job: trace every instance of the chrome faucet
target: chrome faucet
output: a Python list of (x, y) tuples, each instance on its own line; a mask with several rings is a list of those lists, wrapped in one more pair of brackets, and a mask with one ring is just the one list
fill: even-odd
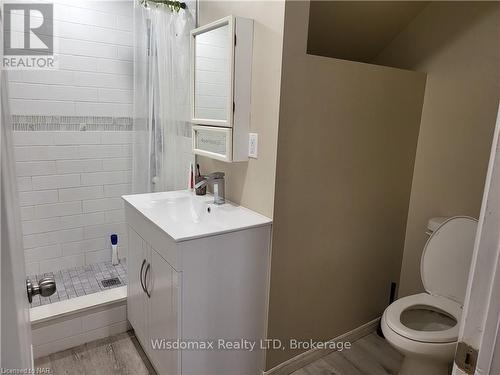
[(194, 186), (196, 190), (197, 189), (204, 187), (210, 184), (213, 186), (214, 204), (220, 205), (225, 203), (225, 178), (224, 180), (225, 172), (215, 172), (203, 177), (205, 178)]

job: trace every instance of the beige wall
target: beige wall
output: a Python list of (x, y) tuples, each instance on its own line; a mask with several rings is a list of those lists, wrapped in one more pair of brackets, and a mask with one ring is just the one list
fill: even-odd
[[(328, 340), (353, 329), (381, 315), (388, 302), (390, 283), (399, 279), (414, 160), (425, 82), (425, 74), (305, 54), (307, 33), (308, 3), (291, 1), (286, 6), (276, 184), (270, 307), (268, 337), (286, 340), (290, 338)], [(291, 350), (268, 352), (266, 368), (270, 368), (300, 353)]]
[(231, 14), (237, 16), (252, 18), (254, 22), (254, 42), (252, 72), (252, 100), (251, 131), (259, 134), (259, 157), (242, 163), (226, 163), (202, 157), (197, 157), (203, 172), (224, 171), (226, 175), (226, 197), (232, 201), (243, 205), (269, 217), (273, 217), (274, 188), (276, 164), (276, 148), (278, 128), (282, 50), (284, 11), (284, 0), (278, 1), (200, 1), (199, 14), (199, 25), (203, 25)]
[(308, 52), (311, 54), (363, 62), (371, 62), (407, 25), (429, 2), (423, 1), (329, 1), (320, 0), (311, 2), (309, 19), (308, 42)]
[(492, 137), (500, 94), (500, 2), (442, 2), (429, 5), (408, 27), (375, 61), (379, 63), (427, 72), (428, 74), (411, 196), (399, 294), (408, 295), (422, 290), (419, 265), (421, 255), (426, 239), (424, 233), (429, 217), (463, 214), (478, 217), (479, 213)]

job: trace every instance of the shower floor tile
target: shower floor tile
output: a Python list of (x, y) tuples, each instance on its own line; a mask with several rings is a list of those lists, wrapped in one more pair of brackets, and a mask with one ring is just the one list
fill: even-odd
[[(47, 276), (53, 276), (56, 282), (57, 291), (51, 297), (42, 297), (38, 295), (34, 296), (31, 307), (35, 307), (90, 294), (117, 287), (128, 285), (126, 264), (122, 262), (115, 266), (108, 262), (102, 262), (84, 266), (78, 267), (37, 275), (33, 275), (27, 276), (32, 280), (37, 280)], [(102, 285), (102, 281), (111, 278), (117, 278), (119, 282), (109, 286)]]

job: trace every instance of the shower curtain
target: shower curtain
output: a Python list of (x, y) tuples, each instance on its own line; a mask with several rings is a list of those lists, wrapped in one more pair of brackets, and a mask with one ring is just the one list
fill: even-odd
[(182, 141), (185, 136), (190, 136), (189, 114), (189, 55), (190, 31), (194, 26), (193, 12), (190, 8), (176, 12), (164, 6), (151, 6), (146, 8), (136, 0), (134, 4), (134, 100), (133, 105), (134, 115), (134, 130), (132, 188), (134, 193), (139, 193), (182, 189), (186, 187), (188, 172), (183, 162)]

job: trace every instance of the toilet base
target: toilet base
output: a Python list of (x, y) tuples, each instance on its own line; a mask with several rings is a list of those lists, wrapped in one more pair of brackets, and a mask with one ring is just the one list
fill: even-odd
[(447, 375), (451, 374), (451, 364), (435, 361), (430, 360), (425, 357), (421, 357), (405, 356), (400, 370), (398, 375)]

